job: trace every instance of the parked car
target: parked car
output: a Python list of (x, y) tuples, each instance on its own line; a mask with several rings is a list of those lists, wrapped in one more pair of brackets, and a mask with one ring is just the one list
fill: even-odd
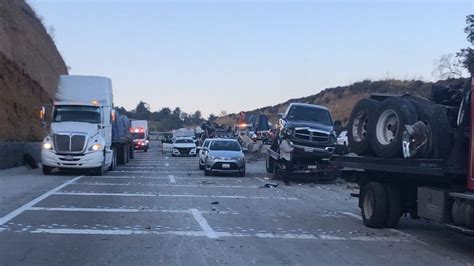
[(348, 143), (347, 130), (343, 130), (339, 135), (337, 138), (337, 143), (338, 145), (342, 145), (346, 147), (348, 147)]
[(200, 170), (204, 170), (205, 168), (205, 163), (206, 156), (208, 152), (209, 146), (212, 140), (213, 139), (206, 139), (201, 147), (198, 148), (199, 152), (199, 168)]
[(174, 141), (173, 145), (172, 156), (197, 156), (196, 149), (196, 145), (194, 141), (191, 137), (187, 137), (183, 138), (178, 138)]
[(233, 173), (238, 174), (242, 177), (244, 177), (246, 173), (246, 163), (244, 154), (240, 145), (238, 141), (233, 139), (213, 139), (209, 146), (205, 161), (205, 175), (208, 176), (212, 175), (214, 173)]

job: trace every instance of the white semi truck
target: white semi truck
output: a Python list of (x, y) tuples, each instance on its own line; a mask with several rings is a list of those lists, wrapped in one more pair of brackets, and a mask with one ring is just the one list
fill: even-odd
[(52, 119), (49, 134), (44, 138), (41, 153), (43, 173), (48, 176), (55, 168), (64, 169), (78, 169), (91, 170), (97, 175), (102, 175), (106, 169), (115, 170), (117, 156), (112, 141), (112, 124), (115, 117), (113, 110), (113, 102), (112, 83), (110, 79), (105, 77), (61, 75), (59, 79), (58, 88), (52, 108)]

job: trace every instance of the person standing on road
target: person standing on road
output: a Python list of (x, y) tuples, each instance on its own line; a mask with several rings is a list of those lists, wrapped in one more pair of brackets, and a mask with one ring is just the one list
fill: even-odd
[(282, 140), (279, 146), (280, 162), (285, 168), (282, 174), (283, 174), (282, 179), (285, 185), (290, 185), (289, 180), (290, 177), (292, 172), (292, 152), (294, 151), (294, 147), (292, 147), (288, 139), (289, 137), (290, 136), (284, 133), (282, 137)]

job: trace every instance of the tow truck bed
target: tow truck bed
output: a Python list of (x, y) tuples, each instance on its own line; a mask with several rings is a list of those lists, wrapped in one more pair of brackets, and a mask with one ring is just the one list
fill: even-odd
[(330, 162), (333, 166), (341, 168), (350, 168), (360, 170), (364, 170), (382, 172), (400, 173), (414, 175), (444, 176), (448, 174), (460, 174), (465, 173), (465, 170), (451, 168), (446, 166), (446, 161), (439, 159), (414, 159), (392, 158), (388, 159), (353, 155), (334, 155), (330, 160)]

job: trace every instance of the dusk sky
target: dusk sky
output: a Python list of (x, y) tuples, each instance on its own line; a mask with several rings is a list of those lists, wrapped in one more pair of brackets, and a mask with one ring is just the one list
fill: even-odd
[(325, 88), (348, 84), (365, 79), (382, 79), (391, 78), (432, 80), (433, 61), (444, 54), (455, 53), (468, 45), (464, 32), (465, 16), (473, 12), (471, 1), (250, 1), (192, 1), (94, 0), (28, 0), (48, 28), (54, 27), (54, 39), (72, 74), (103, 75), (113, 79), (115, 104), (132, 110), (140, 100), (149, 103), (153, 111), (166, 107), (180, 107), (187, 113), (200, 109), (205, 115), (225, 110), (230, 113), (276, 104), (290, 99), (314, 94)]

